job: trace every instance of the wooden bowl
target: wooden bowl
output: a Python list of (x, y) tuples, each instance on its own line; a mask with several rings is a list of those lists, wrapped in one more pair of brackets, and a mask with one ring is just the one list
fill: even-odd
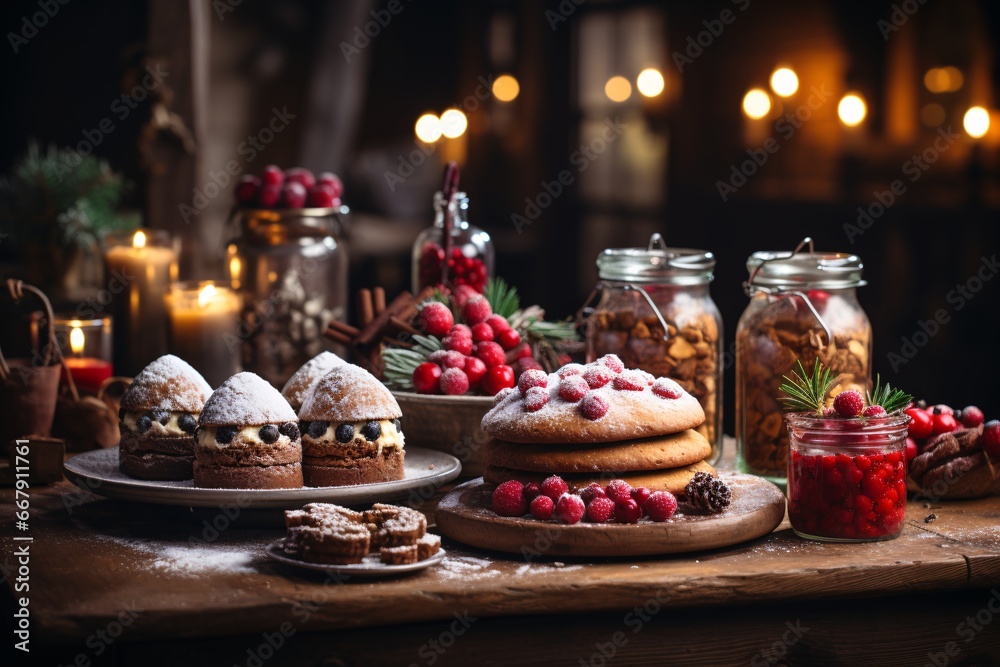
[(417, 446), (449, 453), (462, 461), (462, 477), (482, 476), (485, 465), (481, 456), (483, 447), (490, 438), (481, 428), (481, 419), (493, 406), (493, 396), (446, 396), (421, 394), (409, 392), (393, 391), (403, 415), (401, 419), (406, 446)]

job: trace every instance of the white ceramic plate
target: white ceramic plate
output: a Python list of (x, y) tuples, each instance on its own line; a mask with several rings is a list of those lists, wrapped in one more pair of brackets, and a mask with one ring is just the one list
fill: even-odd
[(442, 561), (446, 554), (443, 549), (439, 549), (437, 553), (424, 560), (409, 564), (394, 565), (384, 564), (380, 562), (378, 553), (369, 554), (361, 563), (343, 565), (312, 563), (299, 560), (286, 555), (282, 550), (283, 539), (267, 545), (265, 551), (270, 558), (281, 563), (304, 569), (335, 574), (339, 574), (362, 577), (387, 577), (425, 569)]
[(328, 487), (305, 487), (293, 489), (219, 489), (194, 487), (193, 481), (155, 481), (134, 479), (119, 471), (118, 447), (79, 454), (64, 462), (64, 470), (68, 479), (82, 489), (108, 497), (164, 505), (217, 508), (221, 505), (233, 504), (244, 509), (296, 509), (309, 502), (327, 502), (345, 505), (359, 505), (404, 498), (416, 493), (423, 499), (431, 497), (436, 489), (458, 476), (462, 470), (459, 460), (446, 453), (414, 447), (405, 449), (404, 480), (350, 486)]

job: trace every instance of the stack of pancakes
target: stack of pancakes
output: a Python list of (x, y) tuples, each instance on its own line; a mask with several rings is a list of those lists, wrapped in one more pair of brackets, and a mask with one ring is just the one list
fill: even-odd
[[(525, 483), (539, 482), (551, 475), (560, 475), (571, 488), (581, 489), (592, 482), (606, 483), (612, 479), (623, 479), (632, 486), (680, 493), (698, 471), (717, 475), (713, 467), (704, 460), (712, 450), (707, 440), (694, 430), (705, 421), (704, 413), (698, 401), (668, 378), (655, 379), (643, 371), (623, 370), (618, 358), (611, 354), (585, 366), (573, 363), (546, 377), (544, 386), (532, 389), (526, 385), (499, 393), (494, 408), (483, 417), (482, 428), (493, 437), (484, 448), (485, 482), (496, 484), (512, 479)], [(575, 375), (589, 380), (587, 394), (577, 401), (570, 391), (560, 392), (560, 384), (574, 381)], [(597, 418), (584, 407), (601, 401), (608, 409)], [(538, 390), (548, 393), (548, 400), (538, 409)], [(525, 401), (528, 390), (536, 394), (535, 401)]]

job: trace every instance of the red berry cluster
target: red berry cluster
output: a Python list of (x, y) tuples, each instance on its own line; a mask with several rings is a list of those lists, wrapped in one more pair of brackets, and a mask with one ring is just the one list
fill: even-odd
[[(950, 406), (943, 404), (928, 407), (921, 403), (910, 407), (905, 412), (911, 419), (908, 429), (908, 435), (906, 449), (907, 461), (911, 460), (923, 450), (927, 440), (943, 433), (947, 433), (963, 428), (975, 428), (984, 423), (985, 417), (982, 411), (976, 406), (970, 406), (958, 411), (953, 410)], [(983, 449), (991, 460), (1000, 462), (1000, 420), (986, 422), (982, 438)]]
[(317, 178), (309, 169), (297, 167), (283, 171), (275, 165), (268, 165), (263, 171), (260, 177), (253, 175), (244, 175), (236, 187), (236, 199), (239, 206), (272, 209), (280, 208), (295, 209), (306, 207), (333, 208), (341, 207), (342, 182), (335, 174), (328, 172), (321, 173)]
[(453, 285), (466, 285), (481, 293), (485, 288), (488, 276), (486, 266), (480, 258), (465, 256), (461, 248), (457, 247), (452, 248), (451, 257), (446, 258), (446, 250), (434, 242), (427, 242), (422, 247), (418, 262), (418, 275), (420, 287), (431, 286), (438, 286), (442, 284), (442, 269), (446, 262), (448, 269), (448, 280)]
[(531, 483), (524, 485), (515, 480), (506, 481), (497, 486), (492, 495), (491, 507), (498, 516), (519, 517), (528, 514), (539, 520), (548, 520), (554, 518), (565, 524), (575, 524), (586, 518), (587, 522), (598, 523), (615, 522), (635, 525), (644, 516), (655, 522), (664, 522), (671, 518), (677, 509), (677, 500), (671, 493), (664, 491), (651, 492), (647, 487), (632, 488), (622, 479), (611, 480), (605, 488), (595, 482), (575, 493), (571, 493), (568, 485), (560, 476), (553, 475), (543, 481), (541, 485)]
[(656, 379), (650, 374), (641, 370), (626, 370), (619, 357), (611, 353), (585, 366), (578, 364), (567, 364), (557, 372), (560, 379), (557, 391), (558, 397), (564, 401), (578, 404), (579, 411), (585, 417), (591, 420), (601, 419), (610, 410), (607, 396), (595, 391), (607, 386), (616, 391), (631, 392), (641, 392), (651, 387), (654, 394), (661, 398), (669, 399), (681, 398), (683, 391), (677, 383), (665, 378)]
[(893, 536), (899, 532), (905, 517), (906, 489), (906, 468), (903, 453), (898, 451), (888, 453), (848, 455), (808, 455), (792, 449), (788, 482), (789, 496), (789, 519), (798, 530), (811, 536), (852, 539), (868, 539)]
[[(488, 300), (481, 295), (475, 294), (462, 300), (455, 294), (455, 301), (466, 324), (455, 324), (451, 310), (443, 302), (430, 302), (417, 315), (416, 324), (424, 332), (441, 338), (444, 348), (430, 355), (429, 360), (416, 368), (412, 378), (415, 390), (419, 393), (441, 393), (451, 395), (461, 395), (478, 390), (491, 396), (515, 385), (515, 369), (508, 365), (507, 355), (521, 344), (520, 336), (503, 317), (493, 314)], [(540, 368), (540, 364), (532, 358), (535, 367)]]

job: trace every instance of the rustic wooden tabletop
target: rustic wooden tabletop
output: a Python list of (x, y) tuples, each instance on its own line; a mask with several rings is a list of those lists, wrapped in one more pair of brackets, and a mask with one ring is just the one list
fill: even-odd
[[(546, 558), (543, 538), (526, 557), (477, 551), (446, 540), (447, 559), (427, 571), (388, 580), (334, 579), (272, 563), (262, 549), (283, 534), (279, 527), (259, 527), (259, 519), (227, 508), (201, 513), (103, 499), (64, 483), (30, 490), (30, 605), (33, 651), (64, 664), (237, 664), (244, 665), (323, 664), (586, 664), (662, 662), (782, 664), (857, 664), (888, 661), (894, 664), (987, 664), (1000, 659), (1000, 622), (988, 623), (1000, 609), (1000, 498), (940, 503), (910, 502), (904, 534), (894, 541), (855, 545), (825, 544), (801, 540), (784, 525), (763, 539), (714, 551), (670, 557), (577, 560)], [(4, 568), (10, 593), (18, 580), (12, 528), (4, 531)], [(13, 489), (0, 489), (0, 525), (14, 527)], [(431, 517), (440, 492), (418, 506)]]

